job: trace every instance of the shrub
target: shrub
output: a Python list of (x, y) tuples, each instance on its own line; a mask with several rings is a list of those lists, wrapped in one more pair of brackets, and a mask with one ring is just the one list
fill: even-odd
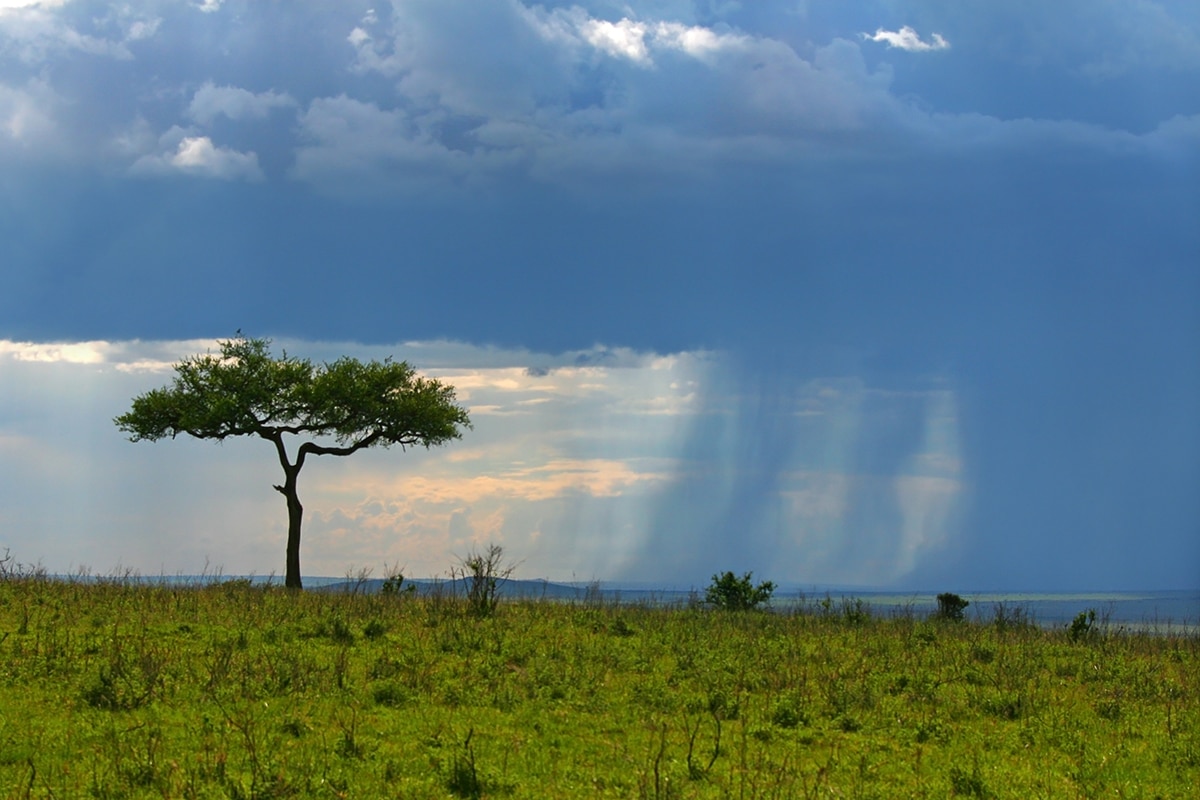
[(385, 566), (385, 576), (380, 590), (382, 594), (392, 596), (411, 595), (415, 593), (417, 587), (412, 583), (405, 585), (405, 579), (402, 569), (397, 565), (392, 566)]
[(849, 625), (862, 625), (869, 621), (870, 617), (870, 606), (860, 598), (855, 598), (852, 600), (848, 598), (844, 598), (842, 602), (842, 616), (844, 621)]
[(746, 572), (740, 579), (730, 570), (719, 576), (714, 573), (711, 584), (707, 589), (705, 595), (705, 603), (720, 609), (735, 611), (750, 610), (769, 601), (775, 588), (774, 582), (766, 581), (754, 586), (752, 582), (752, 572)]
[(1095, 627), (1097, 615), (1095, 609), (1090, 609), (1081, 612), (1074, 618), (1069, 628), (1069, 633), (1070, 639), (1074, 642), (1084, 641), (1092, 638), (1096, 631)]
[(773, 724), (781, 728), (792, 729), (802, 725), (808, 725), (810, 721), (805, 705), (804, 697), (798, 692), (792, 692), (777, 700), (771, 712), (770, 719)]
[(459, 565), (451, 570), (452, 579), (464, 583), (467, 604), (471, 613), (478, 617), (487, 617), (493, 613), (497, 605), (500, 587), (507, 581), (516, 569), (516, 565), (507, 564), (503, 556), (503, 547), (492, 543), (482, 552), (474, 551), (461, 558)]
[(376, 686), (372, 692), (372, 698), (377, 705), (394, 708), (401, 707), (408, 704), (412, 699), (411, 692), (401, 683), (389, 681)]
[(969, 602), (955, 593), (945, 592), (937, 595), (937, 611), (935, 616), (939, 619), (956, 622), (961, 622), (964, 618), (964, 610), (969, 606)]

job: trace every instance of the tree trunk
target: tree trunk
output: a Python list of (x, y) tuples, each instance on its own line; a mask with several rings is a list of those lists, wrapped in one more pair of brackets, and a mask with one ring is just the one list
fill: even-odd
[(286, 554), (286, 571), (285, 584), (286, 588), (298, 590), (302, 589), (300, 565), (300, 545), (303, 508), (297, 496), (295, 476), (291, 476), (284, 490), (288, 511), (288, 534)]
[(302, 590), (302, 584), (300, 566), (300, 547), (303, 507), (298, 498), (297, 485), (299, 472), (304, 462), (305, 452), (303, 448), (298, 452), (296, 463), (292, 464), (289, 460), (281, 433), (276, 432), (270, 439), (275, 443), (280, 462), (285, 474), (285, 481), (283, 485), (274, 485), (275, 489), (285, 496), (288, 512), (288, 535), (286, 553), (285, 587), (291, 590)]

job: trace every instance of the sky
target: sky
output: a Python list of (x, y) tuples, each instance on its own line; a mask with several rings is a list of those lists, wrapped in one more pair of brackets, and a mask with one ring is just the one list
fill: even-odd
[(703, 586), (715, 571), (749, 571), (783, 585), (985, 592), (1200, 588), (1200, 6), (1190, 0), (979, 0), (673, 0), (316, 2), (0, 0), (0, 549), (54, 571), (281, 573), (286, 523), (274, 451), (263, 441), (129, 443), (111, 423), (137, 394), (170, 382), (171, 364), (241, 330), (311, 359), (396, 357), (453, 384), (476, 425), (459, 442), (427, 451), (378, 451), (309, 462), (299, 480), (306, 511), (302, 561), (307, 576), (400, 565), (411, 575), (444, 575), (470, 549), (500, 543), (524, 577)]

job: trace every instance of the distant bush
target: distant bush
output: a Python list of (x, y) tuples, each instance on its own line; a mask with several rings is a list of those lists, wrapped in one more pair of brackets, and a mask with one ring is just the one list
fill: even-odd
[(720, 575), (713, 574), (711, 584), (707, 589), (705, 595), (705, 603), (720, 609), (737, 611), (753, 609), (769, 601), (775, 588), (775, 583), (768, 581), (762, 582), (755, 587), (752, 582), (752, 572), (746, 572), (740, 579), (730, 570)]
[(510, 577), (518, 565), (507, 563), (503, 555), (503, 547), (492, 543), (483, 552), (473, 551), (466, 556), (460, 558), (458, 566), (451, 569), (451, 577), (456, 582), (461, 582), (465, 589), (468, 608), (473, 615), (479, 617), (491, 616), (497, 606), (500, 588)]
[(1089, 609), (1079, 613), (1073, 620), (1069, 627), (1069, 633), (1070, 639), (1074, 642), (1086, 641), (1094, 637), (1096, 630), (1096, 624), (1097, 614), (1095, 609)]
[(956, 622), (961, 622), (964, 618), (964, 610), (969, 606), (969, 602), (955, 593), (946, 592), (937, 595), (937, 611), (935, 616), (939, 619)]
[(415, 594), (416, 586), (412, 584), (405, 585), (405, 579), (402, 569), (397, 565), (392, 566), (385, 566), (385, 575), (384, 580), (381, 586), (381, 593), (385, 595), (395, 596)]

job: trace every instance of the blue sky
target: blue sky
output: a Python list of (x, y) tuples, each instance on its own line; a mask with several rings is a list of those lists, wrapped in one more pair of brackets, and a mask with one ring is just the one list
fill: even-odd
[(111, 424), (133, 395), (169, 380), (169, 363), (240, 329), (316, 358), (398, 356), (457, 385), (477, 424), (462, 442), (429, 453), (375, 453), (309, 465), (301, 478), (307, 575), (399, 562), (415, 574), (439, 574), (472, 545), (501, 542), (529, 575), (701, 585), (717, 569), (751, 570), (784, 585), (1057, 590), (1200, 587), (1200, 7), (1191, 2), (1065, 0), (1053, 3), (654, 0), (536, 4), (510, 0), (358, 2), (0, 2), (0, 546), (50, 567), (195, 572), (207, 561), (231, 573), (280, 571), (285, 521), (273, 453), (262, 442), (127, 444)]

